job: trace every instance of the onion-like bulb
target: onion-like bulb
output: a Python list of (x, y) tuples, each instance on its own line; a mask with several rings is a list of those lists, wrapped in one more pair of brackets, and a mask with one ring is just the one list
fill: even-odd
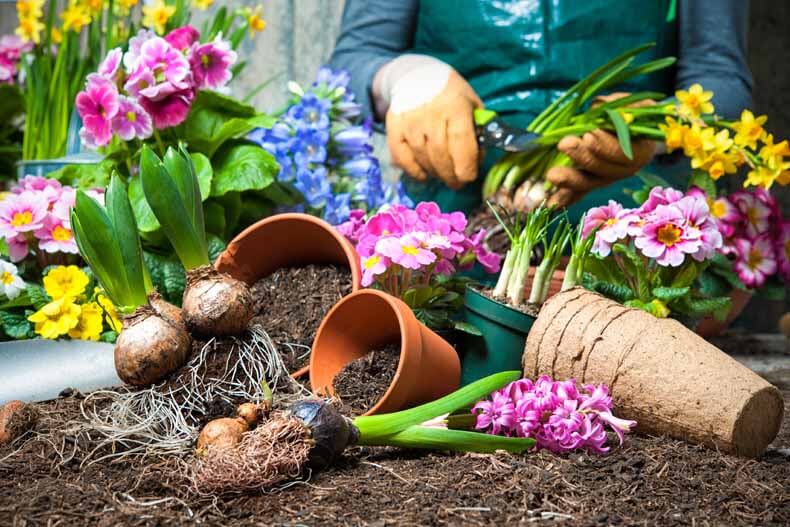
[(234, 335), (243, 332), (247, 327), (254, 314), (252, 294), (247, 284), (224, 273), (220, 273), (208, 265), (187, 272), (187, 284), (182, 303), (182, 311), (185, 323), (190, 332), (207, 337)]

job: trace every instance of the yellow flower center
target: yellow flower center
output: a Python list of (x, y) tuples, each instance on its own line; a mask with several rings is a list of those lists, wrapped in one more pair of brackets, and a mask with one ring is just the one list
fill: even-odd
[(711, 214), (716, 218), (723, 218), (727, 212), (727, 208), (725, 204), (722, 200), (718, 200), (712, 203), (711, 210)]
[(7, 271), (4, 271), (1, 278), (3, 284), (5, 285), (9, 285), (13, 282), (14, 278), (14, 275), (13, 275)]
[(136, 122), (137, 118), (136, 114), (132, 111), (128, 111), (126, 114), (126, 119), (131, 122)]
[(208, 67), (211, 63), (211, 57), (208, 55), (202, 55), (201, 58), (201, 62), (204, 67)]
[(377, 254), (366, 259), (364, 263), (364, 267), (367, 269), (370, 269), (379, 263), (381, 259)]
[(411, 256), (415, 256), (419, 254), (419, 250), (417, 247), (410, 245), (404, 245), (402, 249), (404, 253)]
[(67, 241), (72, 239), (72, 234), (71, 230), (59, 225), (53, 229), (52, 234), (52, 238), (57, 241)]
[(748, 266), (752, 269), (757, 268), (762, 262), (764, 258), (761, 252), (755, 248), (752, 248), (749, 253), (748, 260)]
[(610, 227), (616, 224), (616, 219), (614, 218), (610, 218), (605, 221), (605, 226)]
[(747, 221), (752, 225), (757, 225), (759, 221), (759, 217), (758, 213), (757, 208), (753, 207), (748, 209), (746, 214), (747, 218)]
[(668, 247), (671, 247), (680, 241), (681, 229), (672, 224), (667, 224), (658, 229), (657, 234), (657, 238), (660, 242)]
[(11, 225), (15, 227), (19, 227), (21, 226), (30, 224), (32, 221), (32, 213), (29, 211), (22, 212), (18, 212), (14, 213), (11, 221)]

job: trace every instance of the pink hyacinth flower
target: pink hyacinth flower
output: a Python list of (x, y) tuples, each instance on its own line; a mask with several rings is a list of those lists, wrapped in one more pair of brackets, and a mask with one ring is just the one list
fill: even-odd
[(768, 277), (772, 276), (777, 270), (777, 261), (771, 241), (768, 236), (762, 236), (752, 240), (744, 238), (736, 240), (735, 244), (737, 255), (734, 265), (734, 269), (738, 275), (739, 279), (749, 288), (759, 288), (764, 284)]
[(151, 116), (146, 111), (136, 100), (122, 95), (119, 99), (119, 110), (113, 121), (113, 130), (122, 140), (127, 141), (134, 139), (147, 139), (152, 135), (153, 131)]
[(231, 67), (237, 62), (237, 55), (228, 42), (217, 36), (213, 42), (202, 44), (195, 44), (191, 51), (189, 60), (194, 78), (195, 84), (199, 89), (217, 89), (225, 86), (232, 76)]
[(21, 233), (36, 231), (43, 226), (49, 207), (49, 202), (42, 194), (26, 191), (20, 194), (13, 194), (5, 198), (0, 204), (0, 236), (8, 239), (15, 238)]
[(181, 124), (187, 118), (194, 96), (194, 92), (191, 88), (179, 92), (173, 93), (162, 99), (158, 100), (153, 100), (143, 97), (138, 100), (144, 109), (152, 118), (154, 127), (158, 129), (163, 129)]
[(437, 257), (435, 253), (422, 247), (419, 240), (413, 235), (407, 234), (401, 237), (389, 237), (381, 239), (376, 243), (376, 252), (391, 259), (395, 263), (405, 268), (415, 270), (433, 263), (436, 261)]
[(164, 37), (166, 41), (172, 45), (176, 49), (186, 54), (192, 46), (193, 44), (197, 42), (200, 36), (199, 32), (192, 25), (186, 25), (173, 30)]
[(474, 405), (471, 412), (477, 416), (475, 428), (479, 430), (487, 430), (494, 434), (498, 434), (501, 432), (508, 434), (513, 427), (516, 421), (515, 414), (515, 409), (512, 400), (506, 395), (500, 392), (495, 392), (491, 401), (481, 401)]
[(35, 231), (35, 235), (39, 242), (39, 247), (46, 252), (53, 253), (59, 252), (77, 254), (78, 250), (70, 225), (52, 215), (47, 217), (42, 228)]
[(635, 239), (635, 246), (640, 249), (645, 256), (655, 259), (659, 265), (675, 267), (679, 266), (684, 262), (686, 254), (696, 253), (702, 245), (701, 232), (697, 229), (692, 229), (688, 227), (682, 211), (674, 205), (659, 205), (650, 215), (643, 226), (641, 232)]
[(115, 84), (105, 78), (95, 74), (90, 74), (87, 79), (85, 91), (78, 93), (75, 101), (75, 105), (82, 119), (86, 137), (91, 144), (97, 146), (106, 146), (112, 138), (112, 120), (118, 112), (119, 104), (119, 95)]

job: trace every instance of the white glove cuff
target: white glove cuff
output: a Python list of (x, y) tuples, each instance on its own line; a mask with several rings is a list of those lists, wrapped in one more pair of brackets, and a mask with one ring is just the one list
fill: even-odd
[(452, 68), (444, 62), (429, 56), (414, 54), (404, 54), (384, 65), (374, 76), (373, 91), (374, 103), (378, 114), (382, 116), (389, 110), (397, 114), (416, 108), (430, 101), (440, 94), (447, 84)]

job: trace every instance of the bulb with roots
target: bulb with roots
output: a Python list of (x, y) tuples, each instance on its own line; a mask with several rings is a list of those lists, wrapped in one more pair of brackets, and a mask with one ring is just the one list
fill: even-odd
[(228, 275), (217, 271), (208, 265), (187, 272), (187, 286), (184, 293), (182, 305), (184, 321), (190, 332), (207, 337), (235, 335), (245, 331), (254, 314), (252, 294), (247, 284)]
[(545, 181), (528, 179), (518, 187), (513, 197), (512, 204), (515, 210), (522, 212), (529, 212), (535, 209), (543, 203), (550, 195), (547, 191)]

